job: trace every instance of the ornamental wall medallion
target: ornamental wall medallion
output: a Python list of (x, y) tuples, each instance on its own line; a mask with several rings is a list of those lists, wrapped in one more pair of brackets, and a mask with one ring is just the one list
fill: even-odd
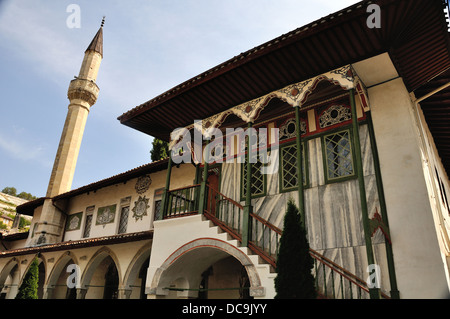
[(137, 183), (136, 181), (135, 189), (138, 194), (142, 194), (148, 190), (150, 186), (152, 181), (149, 175), (145, 175), (138, 178)]
[(112, 206), (102, 207), (98, 209), (96, 221), (96, 225), (101, 225), (105, 226), (106, 224), (114, 222), (116, 209), (116, 205), (110, 205)]
[(351, 110), (347, 107), (343, 105), (333, 105), (325, 111), (323, 113), (320, 117), (319, 122), (320, 128), (324, 128), (330, 126), (344, 122), (348, 120), (351, 120)]
[[(296, 120), (295, 118), (291, 118), (287, 120), (279, 127), (279, 139), (282, 140), (293, 138), (295, 138), (297, 133), (297, 127)], [(300, 121), (300, 131), (302, 135), (307, 133), (306, 132), (306, 122), (301, 120)]]
[(147, 216), (147, 211), (150, 206), (148, 205), (149, 199), (144, 196), (144, 197), (139, 196), (138, 200), (136, 202), (135, 200), (135, 205), (133, 209), (132, 208), (133, 214), (133, 218), (137, 219), (136, 220), (137, 222), (140, 218), (142, 221), (143, 216)]
[(69, 216), (67, 220), (66, 227), (66, 231), (71, 231), (80, 229), (81, 224), (82, 212), (75, 214)]

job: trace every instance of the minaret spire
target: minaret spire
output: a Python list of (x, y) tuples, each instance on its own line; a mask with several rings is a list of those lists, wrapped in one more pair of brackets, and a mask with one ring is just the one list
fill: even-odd
[(96, 34), (86, 50), (86, 52), (91, 51), (98, 52), (103, 58), (103, 28), (105, 20), (105, 17), (103, 17), (100, 28)]
[(91, 42), (85, 53), (78, 77), (71, 81), (68, 90), (68, 98), (70, 102), (67, 115), (54, 163), (46, 195), (47, 199), (44, 202), (39, 222), (31, 243), (34, 245), (49, 244), (58, 242), (63, 234), (64, 224), (64, 215), (61, 210), (56, 208), (52, 202), (52, 198), (60, 194), (70, 191), (83, 135), (87, 119), (90, 109), (96, 102), (99, 92), (99, 88), (96, 83), (98, 72), (103, 56), (103, 30), (104, 18), (100, 28)]

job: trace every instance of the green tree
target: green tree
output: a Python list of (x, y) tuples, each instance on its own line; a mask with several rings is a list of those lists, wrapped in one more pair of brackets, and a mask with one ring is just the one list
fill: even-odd
[(168, 157), (169, 155), (169, 150), (168, 143), (159, 139), (155, 138), (154, 137), (152, 144), (152, 148), (150, 152), (151, 154), (151, 158), (152, 162), (164, 159)]
[(284, 226), (283, 233), (280, 239), (280, 243), (277, 262), (277, 276), (275, 279), (275, 286), (276, 294), (275, 299), (315, 299), (317, 296), (314, 279), (312, 272), (314, 262), (310, 254), (309, 249), (310, 249), (305, 228), (301, 221), (300, 212), (291, 198), (288, 202), (286, 214), (284, 218)]
[(17, 196), (17, 189), (13, 187), (6, 187), (2, 190), (2, 194), (3, 193), (13, 196)]
[(38, 299), (37, 290), (38, 290), (39, 270), (39, 263), (37, 258), (34, 258), (24, 279), (21, 286), (20, 285), (19, 291), (15, 299)]
[(31, 222), (28, 220), (22, 217), (20, 217), (19, 224), (19, 229), (23, 229), (27, 226), (31, 225)]
[(36, 196), (33, 196), (32, 194), (24, 192), (22, 192), (18, 194), (17, 197), (27, 200), (32, 200), (36, 199)]
[(27, 200), (33, 200), (37, 198), (37, 197), (32, 195), (32, 194), (26, 192), (22, 192), (18, 194), (17, 193), (17, 189), (14, 187), (5, 187), (1, 192), (9, 195), (14, 196)]

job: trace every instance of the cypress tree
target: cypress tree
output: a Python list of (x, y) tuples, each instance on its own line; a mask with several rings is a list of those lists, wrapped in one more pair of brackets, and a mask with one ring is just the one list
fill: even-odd
[(38, 299), (38, 295), (37, 292), (38, 288), (39, 272), (39, 266), (38, 259), (34, 258), (24, 279), (21, 286), (20, 285), (19, 291), (15, 299)]
[(283, 233), (280, 239), (280, 243), (277, 262), (277, 276), (275, 279), (275, 289), (277, 293), (274, 299), (313, 299), (317, 297), (315, 286), (314, 277), (312, 273), (314, 262), (309, 252), (309, 245), (305, 228), (301, 221), (299, 211), (294, 202), (290, 199), (287, 206), (287, 210), (284, 219), (284, 226)]
[(151, 154), (151, 158), (152, 162), (161, 160), (167, 158), (170, 154), (168, 149), (169, 145), (167, 142), (154, 138), (153, 142), (152, 143), (152, 148), (150, 152)]

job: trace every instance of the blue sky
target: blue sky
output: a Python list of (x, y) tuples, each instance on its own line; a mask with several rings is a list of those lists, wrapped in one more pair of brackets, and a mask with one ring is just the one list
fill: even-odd
[[(151, 137), (120, 124), (116, 117), (166, 91), (180, 83), (258, 45), (357, 2), (353, 0), (119, 0), (112, 1), (0, 0), (0, 190), (8, 185), (40, 197), (45, 195), (68, 106), (67, 91), (71, 79), (78, 74), (85, 50), (99, 28), (102, 17), (106, 16), (104, 31), (104, 56), (97, 80), (100, 94), (88, 117), (74, 178), (72, 189), (112, 176), (150, 162)], [(69, 28), (66, 21), (73, 12), (66, 12), (69, 4), (78, 4), (80, 9), (80, 28)]]

